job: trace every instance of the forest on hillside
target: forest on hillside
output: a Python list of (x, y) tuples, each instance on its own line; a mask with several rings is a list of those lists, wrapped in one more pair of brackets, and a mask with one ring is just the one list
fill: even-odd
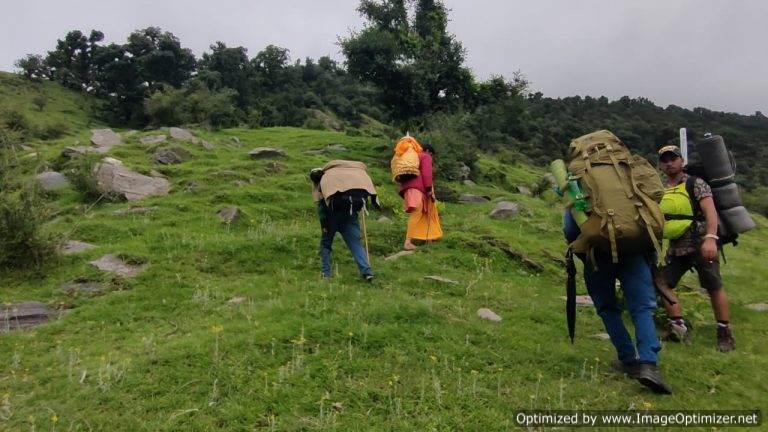
[(18, 71), (31, 80), (50, 80), (96, 97), (99, 102), (93, 108), (94, 116), (113, 126), (148, 127), (194, 124), (214, 129), (242, 125), (250, 127), (289, 126), (342, 130), (352, 135), (373, 133), (366, 125), (384, 123), (375, 133), (393, 137), (406, 130), (417, 131), (441, 151), (442, 176), (456, 178), (462, 163), (472, 167), (478, 151), (507, 152), (540, 165), (564, 154), (570, 139), (600, 128), (610, 129), (635, 150), (652, 157), (659, 146), (675, 141), (680, 127), (689, 127), (689, 137), (696, 138), (707, 132), (722, 134), (738, 161), (739, 183), (749, 191), (768, 184), (768, 118), (759, 113), (750, 116), (698, 108), (691, 110), (672, 105), (663, 108), (644, 98), (569, 97), (551, 98), (530, 91), (530, 84), (522, 73), (479, 81), (465, 64), (466, 49), (447, 29), (449, 12), (440, 0), (361, 0), (358, 10), (367, 21), (363, 29), (339, 37), (345, 61), (342, 65), (328, 57), (291, 60), (289, 48), (270, 45), (253, 55), (245, 47), (216, 42), (199, 59), (172, 33), (153, 26), (132, 32), (124, 43), (105, 44), (102, 31), (70, 31), (45, 54), (30, 54), (17, 61)]

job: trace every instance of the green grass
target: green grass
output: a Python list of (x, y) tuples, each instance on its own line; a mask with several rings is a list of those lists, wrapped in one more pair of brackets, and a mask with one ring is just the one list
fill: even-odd
[[(406, 221), (388, 171), (389, 140), (291, 128), (197, 132), (217, 146), (212, 152), (184, 143), (195, 159), (176, 166), (156, 167), (151, 163), (151, 151), (139, 145), (137, 134), (109, 153), (137, 171), (159, 170), (173, 183), (172, 194), (139, 202), (157, 209), (148, 215), (115, 216), (128, 203), (106, 203), (89, 208), (74, 191), (61, 192), (50, 201), (59, 210), (49, 229), (70, 238), (99, 244), (99, 248), (53, 261), (37, 272), (0, 272), (0, 301), (38, 300), (63, 310), (61, 318), (28, 332), (0, 334), (0, 430), (505, 430), (513, 427), (513, 411), (532, 408), (573, 409), (765, 409), (768, 314), (745, 309), (745, 304), (768, 301), (766, 219), (758, 218), (760, 228), (729, 250), (724, 276), (731, 305), (738, 351), (723, 355), (714, 349), (714, 324), (708, 300), (694, 290), (682, 293), (683, 308), (696, 326), (691, 345), (664, 345), (660, 366), (676, 394), (662, 398), (611, 371), (612, 345), (590, 336), (604, 331), (593, 309), (578, 309), (576, 344), (569, 344), (564, 319), (564, 269), (546, 254), (561, 255), (564, 247), (560, 231), (560, 206), (552, 197), (530, 198), (513, 193), (515, 184), (529, 184), (543, 173), (535, 167), (505, 165), (486, 156), (480, 168), (500, 172), (507, 182), (480, 181), (477, 187), (450, 185), (458, 190), (521, 202), (522, 215), (503, 221), (486, 217), (495, 203), (477, 205), (443, 204), (444, 239), (398, 261), (386, 262), (382, 258), (399, 250)], [(320, 280), (317, 253), (319, 231), (307, 177), (308, 169), (340, 157), (366, 161), (394, 225), (379, 224), (369, 215), (368, 232), (376, 283), (363, 283), (340, 237), (335, 244), (335, 279)], [(151, 267), (137, 277), (125, 281), (101, 275), (87, 264), (105, 253), (121, 253), (145, 260)], [(104, 281), (112, 290), (102, 295), (67, 295), (57, 287), (78, 277)], [(546, 269), (535, 274), (482, 241), (490, 236), (505, 241)], [(270, 161), (249, 161), (247, 151), (258, 146), (277, 146), (289, 152), (275, 174)], [(71, 138), (39, 144), (48, 161), (77, 139), (87, 139), (86, 123), (78, 123)], [(221, 225), (215, 213), (226, 205), (238, 205), (246, 215), (232, 227)], [(479, 320), (475, 313), (480, 307), (489, 307), (505, 319), (499, 325)], [(350, 150), (327, 157), (307, 153), (335, 142)], [(423, 280), (425, 275), (441, 275), (461, 284), (443, 285)], [(237, 295), (247, 299), (234, 307), (227, 302)], [(196, 191), (184, 192), (187, 182), (198, 183)], [(689, 275), (686, 284), (697, 285)]]

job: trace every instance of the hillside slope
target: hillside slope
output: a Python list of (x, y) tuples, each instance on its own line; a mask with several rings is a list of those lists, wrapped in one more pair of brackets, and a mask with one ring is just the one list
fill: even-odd
[[(564, 314), (564, 269), (550, 257), (563, 254), (560, 224), (561, 207), (553, 197), (533, 198), (514, 193), (514, 184), (530, 184), (543, 174), (535, 167), (506, 165), (486, 156), (479, 165), (497, 181), (479, 181), (479, 186), (438, 185), (493, 198), (488, 204), (441, 204), (445, 238), (401, 259), (384, 261), (401, 246), (406, 217), (388, 173), (388, 140), (290, 128), (194, 132), (215, 145), (210, 152), (196, 144), (176, 142), (193, 154), (190, 161), (168, 167), (152, 163), (153, 147), (140, 144), (140, 137), (158, 132), (123, 133), (125, 142), (108, 153), (139, 172), (159, 171), (172, 182), (171, 194), (131, 203), (86, 204), (74, 189), (50, 196), (57, 213), (49, 228), (67, 238), (94, 243), (98, 248), (61, 257), (36, 273), (0, 272), (0, 298), (5, 304), (35, 299), (62, 310), (61, 317), (31, 331), (0, 334), (0, 429), (118, 430), (504, 430), (512, 427), (515, 410), (535, 408), (568, 409), (766, 409), (767, 382), (757, 379), (768, 367), (767, 314), (745, 308), (750, 303), (768, 302), (766, 219), (735, 248), (730, 248), (723, 275), (730, 297), (738, 351), (723, 355), (714, 349), (714, 324), (708, 303), (689, 274), (682, 300), (695, 329), (691, 345), (664, 345), (661, 366), (676, 394), (663, 398), (612, 372), (613, 347), (595, 335), (604, 331), (592, 308), (578, 308), (576, 344), (568, 343)], [(321, 281), (317, 254), (319, 228), (310, 196), (309, 169), (337, 157), (367, 162), (392, 224), (376, 222), (376, 212), (366, 219), (376, 281), (371, 285), (362, 282), (340, 237), (335, 240), (335, 278)], [(133, 279), (118, 279), (95, 270), (88, 263), (108, 253), (118, 253), (149, 266)], [(90, 134), (76, 116), (71, 137), (36, 145), (44, 159), (53, 160), (63, 148)], [(519, 202), (522, 214), (509, 219), (492, 220), (487, 215), (499, 199)], [(107, 288), (100, 294), (69, 294), (60, 287), (77, 279), (101, 282)], [(285, 149), (288, 157), (272, 160), (250, 160), (247, 151), (261, 146)], [(542, 267), (536, 272), (491, 244), (503, 242)], [(222, 224), (215, 213), (233, 204), (244, 213), (233, 225)], [(478, 319), (476, 311), (484, 306), (504, 317), (499, 325)], [(151, 208), (148, 213), (115, 214), (136, 205)], [(441, 284), (423, 278), (435, 274), (459, 283)], [(331, 144), (342, 144), (347, 150), (319, 152)]]

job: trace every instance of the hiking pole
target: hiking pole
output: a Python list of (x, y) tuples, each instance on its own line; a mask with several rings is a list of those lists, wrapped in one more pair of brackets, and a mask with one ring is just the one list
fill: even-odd
[(361, 213), (362, 217), (362, 221), (363, 233), (365, 249), (366, 253), (366, 257), (369, 264), (370, 266), (370, 259), (368, 243), (367, 235), (366, 218), (366, 213), (365, 209)]

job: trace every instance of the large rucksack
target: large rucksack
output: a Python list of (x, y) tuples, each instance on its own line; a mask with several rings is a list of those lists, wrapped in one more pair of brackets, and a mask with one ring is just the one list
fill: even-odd
[(336, 193), (329, 198), (329, 206), (332, 211), (338, 213), (343, 213), (353, 215), (362, 210), (366, 209), (369, 196), (372, 196), (364, 189), (352, 189), (345, 191)]
[(655, 249), (660, 253), (664, 217), (658, 205), (664, 194), (664, 188), (655, 168), (639, 155), (633, 155), (625, 145), (610, 131), (600, 130), (575, 139), (571, 142), (568, 169), (572, 177), (577, 180), (587, 202), (587, 220), (580, 226), (581, 234), (570, 246), (574, 252), (591, 254), (595, 248), (611, 253), (612, 262), (616, 263), (620, 253), (640, 253)]

